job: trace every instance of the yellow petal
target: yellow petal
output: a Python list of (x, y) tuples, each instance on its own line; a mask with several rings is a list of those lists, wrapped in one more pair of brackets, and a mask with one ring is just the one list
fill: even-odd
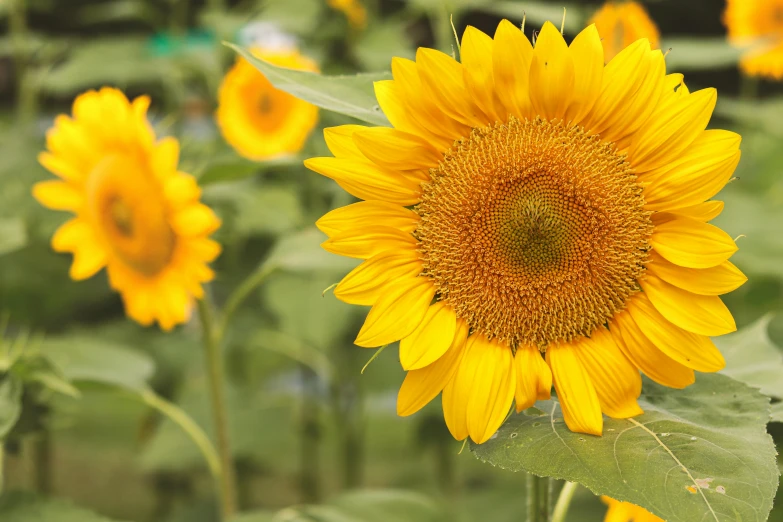
[(552, 371), (554, 384), (566, 424), (571, 431), (601, 436), (603, 427), (603, 420), (599, 400), (591, 379), (578, 357), (576, 352), (581, 348), (579, 341), (571, 343), (553, 344), (548, 347), (546, 354), (546, 360)]
[(680, 159), (662, 167), (640, 175), (640, 181), (649, 182), (644, 191), (646, 203), (645, 208), (652, 210), (663, 210), (680, 208), (700, 203), (712, 197), (720, 191), (731, 178), (741, 157), (739, 149), (740, 137), (734, 133), (721, 130), (709, 130), (702, 133), (691, 146), (682, 155)]
[(734, 265), (730, 262), (726, 261), (714, 267), (703, 269), (695, 269), (680, 267), (669, 262), (654, 251), (650, 251), (651, 261), (647, 266), (650, 273), (675, 286), (696, 294), (707, 295), (721, 295), (733, 291), (747, 281), (747, 277)]
[[(469, 384), (470, 390), (467, 405), (467, 426), (470, 437), (477, 444), (481, 444), (490, 438), (502, 424), (508, 414), (514, 396), (516, 384), (516, 375), (512, 352), (509, 346), (495, 340), (489, 341), (480, 334), (474, 334), (470, 337), (477, 337), (469, 347), (460, 367), (467, 365), (476, 366), (473, 382)], [(464, 381), (460, 385), (467, 385)]]
[(375, 163), (389, 169), (396, 170), (413, 170), (435, 168), (443, 157), (424, 140), (414, 135), (396, 129), (385, 127), (375, 127), (355, 131), (353, 138), (356, 145), (365, 156)]
[(83, 181), (86, 176), (79, 170), (79, 167), (60, 157), (47, 152), (43, 152), (38, 155), (38, 160), (41, 165), (52, 173), (63, 179), (76, 182)]
[(468, 337), (461, 360), (453, 377), (448, 382), (443, 390), (442, 399), (442, 406), (447, 427), (452, 435), (457, 440), (463, 440), (468, 437), (467, 416), (467, 406), (476, 372), (476, 366), (465, 363), (465, 356), (473, 342), (474, 338)]
[(493, 62), (488, 58), (492, 56), (493, 42), (489, 36), (472, 26), (467, 26), (463, 35), (460, 48), (460, 56), (463, 67), (465, 83), (475, 102), (489, 118), (495, 121), (505, 121), (505, 110), (502, 110), (502, 105), (496, 94), (493, 75)]
[(666, 319), (683, 329), (700, 335), (713, 336), (721, 335), (736, 331), (736, 325), (731, 313), (719, 297), (695, 294), (680, 288), (649, 274), (641, 283), (642, 288), (652, 304)]
[(492, 52), (493, 76), (498, 96), (508, 112), (519, 119), (527, 118), (532, 116), (532, 107), (529, 96), (529, 74), (533, 53), (533, 48), (526, 36), (512, 23), (505, 19), (500, 22), (495, 32)]
[(530, 71), (530, 97), (533, 108), (537, 114), (546, 119), (563, 118), (565, 111), (571, 100), (574, 89), (575, 74), (573, 61), (565, 41), (560, 33), (551, 22), (546, 22), (536, 40)]
[(221, 222), (210, 208), (205, 205), (199, 203), (195, 203), (188, 206), (175, 214), (171, 220), (171, 225), (173, 229), (178, 235), (190, 237), (209, 235), (220, 227)]
[(329, 236), (333, 236), (340, 233), (365, 227), (369, 224), (378, 223), (407, 232), (412, 232), (417, 228), (420, 218), (415, 212), (399, 205), (383, 201), (363, 201), (343, 207), (338, 208), (327, 213), (316, 222), (316, 226), (323, 232)]
[(688, 217), (703, 222), (708, 222), (720, 215), (724, 208), (724, 201), (716, 201), (707, 201), (690, 206), (671, 210), (668, 212), (681, 216)]
[(515, 395), (516, 411), (520, 412), (534, 405), (537, 400), (547, 400), (551, 398), (552, 372), (536, 346), (524, 345), (519, 345), (514, 358), (516, 373), (516, 388)]
[(639, 329), (654, 345), (667, 355), (676, 361), (694, 370), (705, 372), (713, 372), (721, 370), (725, 365), (725, 360), (719, 351), (708, 337), (688, 332), (676, 326), (663, 317), (648, 299), (645, 293), (640, 293), (628, 302), (627, 308)]
[(580, 343), (575, 353), (591, 379), (603, 412), (612, 418), (629, 418), (643, 413), (637, 402), (642, 386), (642, 381), (639, 371), (626, 357), (622, 352), (607, 329), (601, 326), (591, 334), (590, 338)]
[(58, 252), (73, 252), (73, 260), (70, 270), (70, 277), (75, 280), (83, 280), (92, 276), (105, 266), (107, 261), (107, 253), (95, 236), (94, 230), (88, 222), (79, 218), (74, 218), (61, 225), (52, 237), (52, 248)]
[(36, 183), (33, 187), (33, 194), (37, 201), (46, 207), (55, 210), (66, 210), (74, 212), (78, 211), (84, 203), (84, 193), (72, 184), (60, 181), (43, 181)]
[(463, 66), (451, 57), (437, 50), (424, 48), (418, 48), (416, 56), (416, 62), (423, 88), (429, 91), (440, 110), (453, 119), (466, 125), (473, 127), (486, 125), (491, 122), (472, 101), (464, 84)]
[(337, 158), (354, 159), (361, 159), (363, 155), (354, 142), (353, 136), (356, 131), (367, 129), (368, 127), (357, 125), (343, 125), (324, 129), (324, 138), (331, 153)]
[(655, 250), (663, 257), (676, 265), (691, 268), (708, 268), (716, 266), (729, 259), (733, 253), (737, 251), (737, 247), (733, 240), (722, 230), (712, 225), (704, 223), (685, 217), (669, 214), (670, 219), (656, 225), (650, 241)]
[(457, 321), (456, 315), (452, 307), (446, 301), (439, 301), (429, 307), (423, 320), (411, 334), (401, 339), (399, 351), (400, 361), (403, 369), (408, 370), (420, 369), (433, 363), (443, 355), (450, 346), (455, 334)]
[(589, 115), (582, 124), (591, 132), (599, 133), (604, 140), (617, 142), (622, 138), (633, 134), (647, 119), (657, 103), (660, 97), (665, 71), (665, 65), (662, 54), (658, 51), (651, 51), (648, 39), (641, 39), (624, 49), (608, 63), (604, 70), (601, 93)]
[(457, 320), (456, 333), (446, 353), (432, 364), (420, 369), (408, 371), (399, 391), (397, 402), (397, 414), (401, 416), (408, 416), (418, 411), (439, 394), (452, 379), (457, 370), (464, 353), (468, 334), (468, 325), (462, 320)]
[(346, 275), (334, 290), (335, 297), (349, 304), (364, 305), (373, 305), (382, 295), (387, 283), (398, 279), (418, 276), (423, 270), (423, 266), (415, 250), (391, 253), (383, 252), (365, 261)]
[(717, 98), (717, 91), (711, 87), (677, 99), (674, 103), (668, 104), (663, 110), (655, 111), (644, 125), (634, 135), (628, 155), (628, 159), (637, 172), (644, 172), (658, 167), (677, 158), (698, 136), (705, 128), (713, 112)]
[(656, 347), (641, 331), (629, 312), (624, 311), (614, 316), (610, 328), (610, 332), (614, 338), (617, 345), (630, 361), (655, 382), (671, 388), (682, 389), (695, 382), (694, 371), (671, 358)]
[(409, 280), (401, 280), (397, 285), (391, 285), (387, 292), (372, 307), (355, 341), (358, 346), (367, 347), (376, 347), (392, 343), (410, 335), (423, 320), (437, 289), (428, 277), (416, 277)]
[(370, 226), (358, 229), (352, 229), (335, 235), (323, 243), (322, 247), (329, 252), (339, 255), (363, 259), (368, 259), (385, 251), (414, 250), (417, 244), (416, 239), (410, 234), (394, 228), (383, 226)]
[(304, 162), (305, 166), (310, 169), (334, 180), (347, 191), (358, 198), (368, 200), (382, 200), (405, 206), (412, 205), (419, 201), (420, 191), (420, 184), (397, 172), (385, 169), (368, 161), (323, 157), (309, 159)]
[(591, 110), (600, 94), (603, 82), (604, 62), (603, 50), (600, 37), (594, 24), (591, 24), (576, 36), (569, 47), (569, 51), (574, 67), (574, 87), (571, 102), (565, 114), (565, 120), (578, 125)]

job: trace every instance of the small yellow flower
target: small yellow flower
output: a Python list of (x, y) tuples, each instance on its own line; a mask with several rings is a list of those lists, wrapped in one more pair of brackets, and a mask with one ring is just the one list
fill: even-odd
[(601, 435), (604, 414), (617, 419), (640, 415), (641, 371), (663, 385), (682, 389), (695, 381), (695, 373), (722, 370), (725, 360), (710, 338), (736, 330), (735, 321), (719, 297), (745, 283), (746, 277), (728, 260), (738, 247), (729, 235), (708, 222), (720, 213), (724, 203), (711, 200), (731, 178), (740, 157), (740, 135), (722, 129), (705, 130), (718, 97), (714, 88), (690, 92), (679, 73), (667, 74), (664, 56), (644, 38), (625, 48), (607, 66), (596, 26), (587, 27), (568, 45), (555, 25), (546, 22), (533, 45), (514, 23), (503, 20), (493, 38), (469, 26), (462, 37), (461, 62), (435, 49), (418, 49), (415, 61), (396, 58), (392, 61), (393, 80), (375, 82), (377, 101), (393, 127), (341, 126), (324, 130), (326, 142), (334, 157), (308, 159), (305, 164), (364, 201), (331, 211), (316, 223), (329, 238), (322, 246), (332, 253), (364, 260), (333, 291), (346, 303), (372, 306), (355, 342), (370, 349), (398, 341), (400, 361), (407, 374), (398, 396), (398, 414), (410, 416), (441, 393), (446, 424), (457, 440), (488, 441), (506, 417), (513, 400), (518, 412), (549, 396), (554, 384), (567, 426), (574, 431)]
[(356, 29), (362, 29), (366, 27), (367, 19), (367, 12), (365, 8), (359, 0), (327, 0), (328, 5), (333, 9), (341, 11), (346, 17), (350, 25)]
[[(313, 105), (275, 88), (263, 74), (256, 69), (245, 59), (240, 57), (224, 78), (218, 94), (217, 122), (226, 141), (241, 155), (252, 160), (262, 160), (285, 154), (295, 153), (301, 150), (308, 136), (317, 123), (318, 109)], [(292, 69), (318, 72), (318, 67), (314, 62), (293, 49), (257, 49), (252, 50), (255, 56), (276, 65)]]
[(602, 40), (605, 61), (608, 62), (624, 48), (641, 38), (647, 38), (652, 48), (656, 50), (659, 46), (659, 30), (642, 5), (634, 1), (616, 3), (611, 1), (604, 4), (594, 15), (590, 23), (594, 23)]
[(656, 516), (644, 509), (631, 503), (618, 501), (606, 496), (602, 496), (601, 500), (609, 506), (605, 517), (604, 522), (665, 522), (664, 520)]
[(724, 14), (724, 22), (728, 30), (728, 38), (731, 43), (739, 46), (756, 45), (740, 60), (740, 67), (745, 74), (779, 80), (783, 80), (783, 0), (728, 0), (726, 10)]
[(62, 179), (36, 183), (33, 195), (44, 207), (71, 212), (76, 215), (60, 227), (51, 239), (54, 251), (73, 253), (70, 275), (74, 280), (88, 279), (106, 266), (110, 286), (121, 294), (127, 315), (145, 326), (157, 321), (166, 331), (188, 320), (194, 298), (203, 298), (202, 283), (212, 280), (215, 273), (206, 265), (220, 254), (220, 245), (207, 237), (220, 227), (220, 221), (208, 207), (200, 203), (200, 190), (194, 178), (178, 170), (179, 143), (172, 137), (157, 140), (145, 116), (151, 100), (145, 96), (137, 98), (131, 103), (120, 90), (104, 88), (99, 91), (90, 91), (77, 97), (73, 105), (72, 116), (59, 115), (47, 135), (47, 150), (39, 155), (40, 164)]

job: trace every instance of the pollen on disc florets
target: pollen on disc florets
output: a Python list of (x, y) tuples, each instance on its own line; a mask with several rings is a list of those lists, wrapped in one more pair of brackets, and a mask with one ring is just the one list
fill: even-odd
[(508, 342), (513, 346), (526, 342), (544, 349), (550, 342), (569, 341), (578, 336), (588, 336), (624, 307), (628, 297), (639, 290), (638, 279), (644, 275), (652, 226), (637, 179), (624, 156), (612, 145), (558, 120), (519, 120), (512, 117), (509, 121), (474, 130), (468, 138), (458, 141), (445, 155), (438, 167), (430, 170), (431, 181), (423, 185), (422, 201), (415, 209), (422, 219), (415, 233), (424, 263), (424, 274), (434, 279), (440, 299), (446, 299), (473, 330)]

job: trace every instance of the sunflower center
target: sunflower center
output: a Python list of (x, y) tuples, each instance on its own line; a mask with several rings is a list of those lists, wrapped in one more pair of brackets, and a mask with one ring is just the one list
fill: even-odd
[(636, 177), (622, 155), (612, 145), (558, 121), (512, 119), (508, 122), (474, 130), (470, 137), (455, 143), (438, 167), (430, 171), (432, 180), (423, 186), (422, 202), (415, 208), (422, 220), (416, 232), (425, 264), (425, 273), (435, 281), (441, 299), (446, 299), (474, 330), (509, 342), (514, 346), (524, 342), (544, 348), (550, 343), (588, 335), (622, 309), (628, 297), (639, 290), (637, 279), (643, 275), (652, 227)]
[(145, 168), (132, 158), (121, 156), (109, 156), (99, 163), (92, 172), (87, 183), (88, 211), (104, 239), (116, 256), (130, 268), (146, 276), (155, 276), (168, 264), (174, 251), (175, 235), (167, 219), (166, 204), (160, 187)]

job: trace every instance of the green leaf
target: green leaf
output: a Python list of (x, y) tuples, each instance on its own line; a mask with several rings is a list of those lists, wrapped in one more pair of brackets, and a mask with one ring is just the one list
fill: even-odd
[(2, 440), (14, 427), (21, 413), (21, 406), (22, 384), (17, 378), (12, 375), (7, 375), (0, 378), (0, 409), (0, 440)]
[(118, 344), (77, 335), (64, 335), (64, 336), (48, 338), (41, 343), (40, 350), (61, 370), (67, 381), (83, 381), (116, 386), (137, 392), (146, 390), (148, 381), (152, 376), (155, 370), (151, 357)]
[(112, 522), (107, 518), (76, 506), (64, 500), (41, 497), (31, 493), (23, 492), (8, 492), (0, 497), (0, 520), (6, 522)]
[(374, 94), (373, 82), (392, 78), (389, 72), (359, 74), (351, 76), (327, 76), (311, 72), (294, 70), (276, 66), (253, 56), (250, 51), (234, 44), (226, 44), (246, 59), (268, 79), (275, 87), (296, 97), (309, 102), (321, 108), (349, 116), (374, 125), (389, 126), (388, 120), (379, 107)]
[(734, 67), (744, 51), (730, 45), (724, 37), (716, 38), (666, 38), (661, 45), (661, 49), (671, 49), (666, 58), (667, 71), (711, 70)]
[(594, 492), (639, 505), (670, 522), (713, 521), (766, 522), (777, 489), (779, 472), (775, 461), (776, 450), (765, 428), (769, 417), (769, 399), (756, 390), (722, 375), (699, 374), (696, 383), (683, 390), (668, 389), (645, 379), (644, 390), (639, 403), (646, 413), (633, 419), (604, 419), (604, 436), (598, 437), (571, 432), (565, 425), (557, 400), (538, 403), (538, 407), (548, 413), (543, 416), (512, 415), (493, 439), (481, 445), (472, 445), (472, 450), (478, 458), (499, 467), (578, 482)]
[(761, 392), (767, 395), (783, 399), (783, 354), (771, 341), (768, 334), (768, 328), (773, 315), (767, 315), (754, 323), (734, 333), (714, 338), (714, 343), (720, 349), (726, 360), (726, 367), (722, 373), (756, 388), (760, 388)]

